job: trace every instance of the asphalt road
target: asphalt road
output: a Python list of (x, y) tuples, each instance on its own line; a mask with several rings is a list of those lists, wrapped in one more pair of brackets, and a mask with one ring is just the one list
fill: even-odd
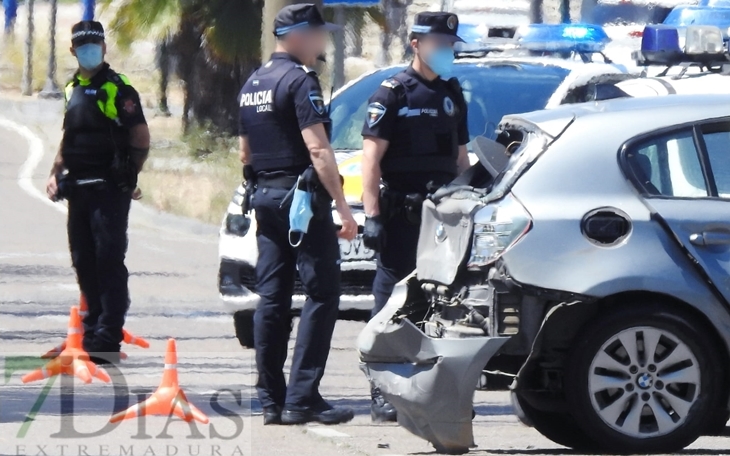
[[(64, 206), (44, 202), (42, 189), (60, 133), (61, 103), (35, 100), (0, 100), (0, 370), (0, 455), (160, 455), (171, 456), (256, 454), (277, 455), (366, 455), (433, 454), (432, 447), (393, 424), (371, 424), (367, 383), (359, 370), (354, 343), (362, 323), (338, 322), (322, 393), (334, 404), (353, 406), (358, 414), (353, 422), (339, 426), (262, 426), (260, 406), (252, 397), (254, 380), (253, 351), (242, 349), (233, 336), (232, 318), (223, 312), (216, 293), (217, 256), (217, 227), (158, 213), (135, 203), (132, 210), (128, 259), (132, 304), (126, 329), (149, 340), (152, 348), (125, 347), (129, 356), (118, 371), (111, 371), (114, 386), (96, 381), (88, 386), (67, 378), (23, 385), (20, 376), (43, 363), (36, 357), (63, 340), (69, 307), (78, 301), (78, 292), (67, 249)], [(520, 424), (511, 412), (508, 396), (502, 392), (477, 392), (475, 399), (475, 454), (562, 454), (567, 451)], [(165, 340), (170, 337), (177, 339), (180, 383), (191, 401), (210, 417), (210, 424), (189, 425), (180, 420), (157, 417), (126, 421), (116, 427), (106, 424), (111, 413), (135, 402), (155, 389), (163, 371)], [(730, 442), (726, 437), (700, 439), (691, 449), (690, 454), (725, 454)]]

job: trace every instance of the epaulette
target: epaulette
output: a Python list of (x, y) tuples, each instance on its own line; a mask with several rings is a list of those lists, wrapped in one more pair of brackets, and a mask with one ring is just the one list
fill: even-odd
[(305, 73), (312, 74), (316, 74), (316, 72), (315, 70), (310, 68), (305, 65), (301, 64), (302, 65), (296, 65), (296, 67), (302, 69)]
[(400, 86), (401, 84), (399, 81), (393, 78), (391, 78), (384, 80), (381, 84), (381, 86), (391, 89), (394, 89)]

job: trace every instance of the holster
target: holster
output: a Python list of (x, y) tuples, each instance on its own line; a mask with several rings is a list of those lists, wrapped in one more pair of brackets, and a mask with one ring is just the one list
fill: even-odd
[(111, 169), (110, 176), (111, 181), (123, 192), (131, 192), (136, 188), (138, 173), (136, 167), (132, 161), (130, 154), (126, 151), (117, 150), (115, 153)]
[(422, 207), (425, 196), (419, 193), (410, 193), (396, 192), (391, 190), (384, 186), (380, 192), (379, 204), (381, 216), (387, 221), (400, 214), (404, 216), (409, 223), (416, 224), (420, 224)]

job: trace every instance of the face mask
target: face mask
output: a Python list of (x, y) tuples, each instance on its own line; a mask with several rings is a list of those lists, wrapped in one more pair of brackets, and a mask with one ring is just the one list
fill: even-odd
[[(301, 182), (299, 182), (293, 194), (292, 202), (289, 214), (290, 229), (289, 232), (289, 242), (293, 247), (297, 247), (301, 244), (303, 237), (307, 232), (310, 221), (313, 216), (312, 205), (312, 194), (306, 190), (299, 188), (302, 187)], [(293, 239), (298, 235), (298, 241), (294, 243)]]
[(103, 63), (103, 52), (101, 44), (86, 44), (76, 48), (76, 55), (79, 65), (83, 68), (90, 71), (95, 69)]
[(433, 72), (442, 77), (448, 77), (452, 71), (454, 63), (454, 51), (449, 48), (440, 48), (428, 54), (424, 60), (426, 64), (430, 67)]

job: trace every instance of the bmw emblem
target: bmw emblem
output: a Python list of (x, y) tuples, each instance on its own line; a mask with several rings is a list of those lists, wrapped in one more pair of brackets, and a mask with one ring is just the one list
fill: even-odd
[(447, 237), (446, 231), (443, 223), (441, 223), (437, 226), (436, 230), (436, 234), (435, 237), (436, 241), (440, 243), (445, 241)]
[(650, 374), (646, 373), (644, 373), (637, 378), (637, 382), (638, 386), (642, 389), (647, 389), (652, 387), (654, 382), (653, 378)]

